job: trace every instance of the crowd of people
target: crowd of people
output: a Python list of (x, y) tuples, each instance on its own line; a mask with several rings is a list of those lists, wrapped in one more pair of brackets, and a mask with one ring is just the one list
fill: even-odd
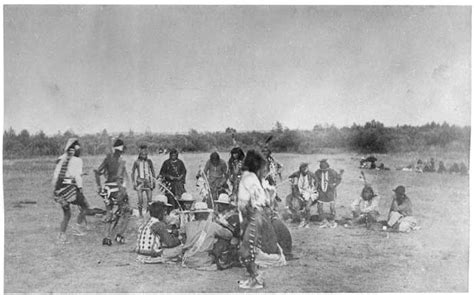
[(436, 168), (436, 162), (434, 158), (430, 158), (429, 162), (418, 159), (415, 165), (411, 164), (405, 167), (398, 167), (397, 170), (408, 171), (414, 171), (418, 173), (444, 173), (464, 175), (468, 175), (469, 170), (464, 162), (457, 163), (455, 162), (450, 165), (448, 169), (443, 160), (438, 162), (438, 168)]
[[(212, 152), (204, 167), (199, 169), (196, 177), (201, 186), (199, 197), (186, 192), (185, 185), (187, 170), (176, 149), (170, 149), (169, 158), (163, 162), (160, 171), (156, 173), (146, 145), (141, 145), (137, 160), (133, 163), (131, 175), (131, 186), (137, 193), (137, 208), (141, 223), (137, 230), (136, 248), (137, 260), (142, 263), (179, 263), (183, 266), (200, 270), (225, 269), (234, 266), (241, 266), (246, 268), (250, 278), (239, 281), (239, 288), (250, 289), (264, 288), (264, 280), (258, 268), (285, 265), (288, 260), (297, 259), (292, 253), (292, 238), (287, 226), (280, 217), (277, 204), (283, 200), (277, 195), (277, 186), (285, 182), (282, 178), (283, 166), (274, 159), (267, 145), (261, 151), (253, 150), (243, 151), (238, 145), (232, 149), (227, 164), (217, 152)], [(337, 188), (341, 183), (344, 170), (337, 171), (331, 168), (327, 159), (323, 159), (314, 173), (310, 171), (308, 163), (302, 163), (297, 171), (289, 176), (293, 192), (284, 200), (293, 217), (300, 217), (299, 228), (308, 228), (311, 218), (311, 209), (316, 206), (320, 228), (337, 228), (336, 217)], [(104, 221), (106, 225), (102, 245), (125, 244), (125, 232), (133, 212), (129, 202), (127, 187), (128, 175), (125, 161), (122, 156), (126, 148), (123, 140), (117, 139), (113, 145), (113, 152), (107, 155), (94, 172), (99, 195), (104, 201), (106, 214)], [(59, 157), (53, 177), (54, 199), (62, 207), (63, 213), (58, 242), (67, 243), (66, 230), (71, 217), (71, 204), (80, 207), (77, 222), (71, 226), (74, 235), (83, 235), (89, 205), (83, 193), (83, 164), (80, 158), (81, 147), (78, 138), (72, 138), (67, 141), (63, 155)], [(403, 186), (398, 186), (394, 191), (395, 195), (387, 219), (383, 225), (385, 229), (407, 232), (418, 228), (416, 220), (412, 215), (412, 206)], [(379, 214), (378, 204), (380, 199), (366, 182), (360, 196), (352, 204), (353, 218), (344, 226), (360, 224), (370, 226), (378, 222)], [(329, 214), (324, 213), (325, 204), (329, 206)]]

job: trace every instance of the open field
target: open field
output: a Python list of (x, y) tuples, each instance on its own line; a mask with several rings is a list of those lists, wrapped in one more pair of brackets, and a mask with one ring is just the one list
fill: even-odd
[[(450, 165), (454, 160), (467, 162), (467, 155), (450, 154), (444, 155), (414, 153), (406, 155), (376, 155), (391, 171), (365, 170), (368, 179), (382, 198), (380, 206), (381, 218), (386, 218), (392, 195), (392, 189), (401, 184), (407, 186), (407, 194), (414, 204), (414, 213), (421, 225), (422, 230), (408, 234), (400, 234), (355, 228), (320, 229), (314, 224), (308, 229), (298, 229), (295, 224), (288, 224), (294, 240), (294, 253), (301, 259), (289, 262), (287, 266), (265, 270), (266, 287), (263, 292), (468, 292), (469, 212), (469, 180), (467, 176), (430, 174), (396, 171), (392, 168), (415, 162), (419, 158), (426, 160), (432, 156)], [(56, 245), (55, 241), (62, 216), (60, 208), (52, 200), (51, 179), (55, 158), (43, 158), (24, 160), (4, 160), (5, 256), (4, 292), (239, 292), (236, 281), (244, 277), (245, 269), (237, 268), (215, 272), (194, 271), (175, 265), (142, 265), (135, 262), (134, 245), (138, 219), (132, 219), (126, 237), (126, 245), (107, 247), (101, 245), (103, 226), (100, 219), (95, 217), (87, 218), (92, 228), (85, 237), (68, 236), (72, 244)], [(361, 191), (363, 184), (359, 178), (358, 157), (354, 154), (310, 155), (276, 154), (275, 158), (284, 165), (284, 178), (297, 169), (300, 162), (309, 161), (311, 171), (316, 170), (319, 159), (328, 158), (332, 168), (346, 170), (338, 190), (337, 211), (338, 219), (350, 215), (350, 203)], [(84, 191), (92, 207), (104, 207), (101, 199), (96, 195), (92, 169), (98, 166), (103, 157), (84, 157), (84, 166), (89, 175), (84, 178)], [(181, 154), (188, 170), (186, 189), (195, 194), (194, 179), (198, 166), (204, 164), (209, 154)], [(158, 169), (166, 156), (160, 155), (151, 157)], [(287, 184), (279, 187), (279, 194), (284, 197), (290, 190)], [(136, 207), (136, 194), (129, 189), (132, 207)], [(129, 173), (135, 156), (126, 156)], [(17, 204), (22, 200), (37, 201), (37, 204)], [(226, 160), (229, 155), (220, 153)], [(74, 208), (73, 219), (78, 214)]]

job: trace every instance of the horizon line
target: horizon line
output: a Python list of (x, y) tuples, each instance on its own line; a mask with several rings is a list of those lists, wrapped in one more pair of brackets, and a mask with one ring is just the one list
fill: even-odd
[[(98, 133), (102, 133), (105, 129), (109, 135), (127, 134), (131, 131), (137, 135), (151, 134), (158, 135), (185, 135), (194, 130), (199, 133), (225, 133), (225, 130), (198, 130), (194, 128), (190, 128), (186, 131), (177, 131), (173, 132), (159, 131), (134, 131), (132, 128), (127, 131), (110, 131), (105, 128), (101, 130), (90, 133), (76, 133), (73, 129), (59, 130), (55, 133), (48, 133), (41, 129), (33, 133), (25, 128), (16, 130), (11, 126), (4, 129), (4, 133), (11, 129), (17, 134), (18, 134), (25, 130), (31, 135), (35, 135), (43, 132), (47, 136), (54, 136), (60, 134), (62, 135), (67, 132), (71, 132), (75, 135), (80, 136), (94, 135)], [(384, 128), (409, 127), (422, 127), (434, 123), (438, 125), (448, 124), (450, 126), (458, 127), (462, 128), (471, 127), (471, 125), (466, 125), (450, 124), (446, 121), (440, 122), (431, 121), (420, 125), (400, 124), (392, 125), (386, 125), (379, 121), (373, 120), (378, 123), (382, 123)], [(290, 128), (282, 124), (283, 130), (298, 131), (313, 131), (313, 128), (318, 125), (325, 129), (336, 127), (337, 129), (350, 128), (354, 125), (363, 126), (372, 121), (360, 124), (353, 122), (352, 125), (348, 126), (347, 125), (339, 127), (334, 124), (322, 123), (324, 124), (316, 124), (310, 129)], [(230, 128), (236, 130), (235, 134), (253, 132), (260, 132), (264, 133), (273, 131), (275, 129), (259, 130), (254, 129), (252, 130), (238, 130), (233, 127), (229, 126), (225, 128)]]

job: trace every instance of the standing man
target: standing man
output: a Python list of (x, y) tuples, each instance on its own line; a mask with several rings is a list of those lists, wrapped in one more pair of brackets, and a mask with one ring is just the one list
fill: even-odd
[[(210, 189), (211, 193), (212, 200), (217, 200), (219, 192), (223, 189), (226, 189), (227, 183), (227, 166), (224, 160), (222, 160), (217, 152), (212, 152), (210, 158), (206, 163), (204, 168), (204, 172), (209, 182)], [(208, 206), (211, 207), (213, 202), (211, 200), (207, 200)]]
[(141, 145), (140, 147), (138, 159), (134, 162), (131, 175), (134, 189), (137, 191), (138, 197), (138, 206), (139, 216), (143, 217), (142, 211), (143, 209), (143, 195), (146, 194), (146, 211), (149, 211), (149, 205), (152, 199), (152, 191), (155, 186), (155, 173), (152, 161), (148, 157), (148, 147), (145, 145)]
[[(319, 227), (324, 228), (329, 227), (333, 228), (337, 227), (337, 223), (335, 221), (336, 212), (335, 207), (335, 201), (337, 194), (336, 187), (341, 183), (342, 179), (341, 175), (331, 168), (327, 162), (327, 158), (320, 161), (320, 168), (315, 173), (317, 181), (318, 201), (318, 212), (320, 220), (322, 219), (323, 224)], [(330, 209), (330, 216), (329, 221), (324, 215), (324, 203), (329, 203)]]
[(82, 224), (86, 222), (86, 212), (88, 208), (87, 202), (83, 194), (83, 184), (82, 177), (83, 161), (79, 158), (80, 154), (80, 145), (77, 138), (70, 138), (67, 142), (64, 151), (65, 152), (58, 160), (56, 167), (54, 171), (52, 183), (54, 187), (54, 200), (61, 205), (63, 212), (63, 219), (60, 225), (60, 232), (58, 238), (58, 243), (67, 243), (66, 231), (71, 215), (70, 203), (79, 206), (79, 214), (77, 218), (77, 226), (73, 226), (74, 234), (80, 236), (85, 235)]
[[(100, 189), (99, 194), (104, 200), (106, 207), (106, 236), (101, 244), (111, 246), (112, 244), (111, 238), (112, 236), (112, 231), (117, 227), (115, 240), (118, 243), (122, 244), (126, 241), (123, 235), (127, 227), (130, 216), (132, 211), (129, 205), (128, 196), (126, 189), (126, 182), (128, 179), (128, 175), (126, 171), (126, 165), (125, 161), (121, 156), (125, 149), (125, 145), (121, 139), (117, 139), (113, 145), (113, 153), (107, 155), (98, 169), (94, 171), (96, 176), (96, 182)], [(105, 175), (106, 181), (103, 189), (100, 183), (100, 175)]]
[(174, 148), (170, 150), (169, 159), (165, 160), (162, 165), (160, 172), (160, 174), (166, 183), (169, 188), (170, 192), (175, 196), (173, 197), (168, 191), (166, 194), (168, 198), (168, 202), (176, 209), (179, 207), (177, 202), (174, 198), (180, 198), (183, 193), (187, 191), (185, 189), (186, 173), (186, 169), (184, 163), (178, 157), (178, 151)]

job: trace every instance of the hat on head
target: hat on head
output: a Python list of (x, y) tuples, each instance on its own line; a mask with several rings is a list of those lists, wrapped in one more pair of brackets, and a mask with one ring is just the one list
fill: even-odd
[(124, 142), (120, 139), (119, 139), (115, 140), (115, 141), (113, 145), (113, 149), (116, 150), (123, 151), (125, 148)]
[(166, 196), (164, 195), (157, 195), (152, 197), (152, 202), (160, 202), (164, 204), (166, 206), (167, 206), (171, 207), (172, 205), (168, 203), (168, 200)]
[(399, 186), (397, 186), (396, 189), (393, 190), (396, 194), (405, 195), (405, 187), (401, 185)]
[(207, 203), (203, 202), (197, 202), (194, 204), (194, 208), (191, 211), (194, 213), (206, 213), (210, 212), (209, 207), (208, 209)]
[(230, 199), (228, 195), (228, 194), (223, 193), (221, 194), (220, 194), (217, 201), (214, 202), (217, 203), (222, 204), (226, 204), (230, 205), (231, 203), (230, 204)]
[(76, 138), (69, 138), (67, 141), (66, 146), (65, 144), (64, 152), (67, 152), (68, 150), (68, 149), (72, 148), (76, 145), (79, 145), (78, 139)]
[(193, 196), (189, 193), (186, 192), (182, 194), (180, 199), (177, 201), (182, 202), (193, 202), (195, 201)]

